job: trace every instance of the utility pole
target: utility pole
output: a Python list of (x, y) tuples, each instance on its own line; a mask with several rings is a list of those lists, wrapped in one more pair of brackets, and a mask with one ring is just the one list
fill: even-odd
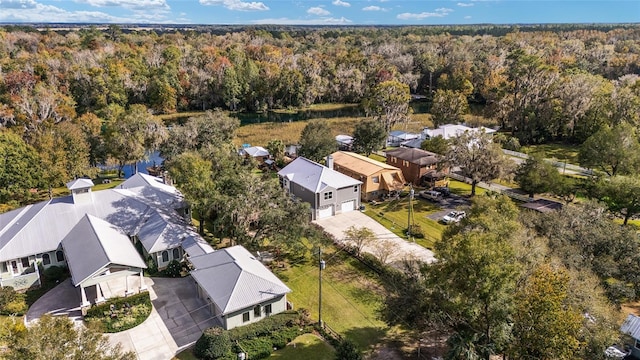
[(409, 241), (411, 237), (412, 227), (413, 211), (412, 204), (412, 200), (414, 196), (414, 190), (411, 184), (410, 183), (409, 202), (408, 210), (407, 231), (407, 238)]
[(319, 316), (319, 320), (318, 325), (322, 328), (323, 328), (322, 317), (322, 272), (324, 269), (326, 265), (324, 260), (322, 260), (322, 254), (321, 247), (318, 248), (318, 252), (319, 278), (319, 299), (318, 306)]

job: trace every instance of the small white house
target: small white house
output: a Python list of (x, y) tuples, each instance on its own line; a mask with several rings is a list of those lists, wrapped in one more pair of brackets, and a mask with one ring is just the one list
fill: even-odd
[(258, 260), (242, 246), (231, 247), (188, 259), (196, 269), (190, 272), (195, 282), (198, 295), (208, 303), (211, 314), (219, 320), (223, 328), (227, 330), (259, 321), (264, 318), (287, 310), (287, 300), (286, 296), (291, 290)]

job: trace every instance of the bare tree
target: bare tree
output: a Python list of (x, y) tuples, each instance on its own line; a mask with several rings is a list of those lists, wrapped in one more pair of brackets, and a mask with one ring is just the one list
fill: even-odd
[(357, 255), (360, 255), (364, 247), (368, 245), (373, 241), (375, 237), (375, 233), (370, 229), (366, 227), (357, 228), (354, 224), (344, 232), (345, 238), (348, 242), (354, 246)]

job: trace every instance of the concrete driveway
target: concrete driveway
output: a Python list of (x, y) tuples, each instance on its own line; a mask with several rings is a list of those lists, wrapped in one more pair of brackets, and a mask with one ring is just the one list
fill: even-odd
[[(168, 360), (173, 358), (176, 353), (193, 344), (200, 336), (205, 329), (219, 324), (212, 318), (204, 301), (198, 298), (192, 278), (190, 276), (183, 278), (174, 279), (168, 278), (144, 278), (154, 307), (147, 320), (135, 328), (119, 333), (106, 335), (112, 344), (121, 344), (123, 351), (133, 351), (139, 360)], [(69, 316), (79, 324), (83, 324), (79, 309), (80, 296), (76, 288), (72, 286), (68, 279), (41, 297), (27, 312), (27, 321), (32, 321), (46, 313), (51, 313), (55, 315)], [(116, 294), (123, 282), (110, 282), (106, 287)]]
[(337, 241), (344, 242), (345, 238), (344, 232), (351, 226), (362, 227), (366, 227), (372, 230), (376, 235), (376, 241), (374, 243), (364, 247), (363, 251), (376, 255), (376, 251), (375, 245), (381, 241), (387, 240), (393, 244), (393, 252), (386, 262), (399, 262), (407, 259), (411, 260), (414, 259), (429, 263), (436, 261), (433, 252), (415, 243), (406, 241), (390, 231), (373, 219), (357, 210), (345, 213), (339, 214), (335, 216), (314, 221), (327, 232), (333, 235)]

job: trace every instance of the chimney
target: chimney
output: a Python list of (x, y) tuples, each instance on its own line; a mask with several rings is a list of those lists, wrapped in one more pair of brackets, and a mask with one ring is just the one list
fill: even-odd
[(332, 155), (328, 155), (326, 159), (325, 166), (332, 170), (334, 169), (333, 159)]

